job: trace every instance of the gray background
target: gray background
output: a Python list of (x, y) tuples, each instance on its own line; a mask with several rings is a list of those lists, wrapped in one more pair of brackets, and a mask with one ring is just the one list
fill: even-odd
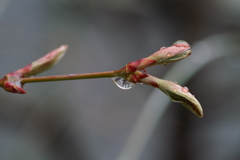
[[(86, 73), (119, 69), (129, 62), (148, 56), (163, 46), (169, 46), (178, 39), (184, 39), (192, 45), (202, 40), (210, 47), (213, 54), (223, 53), (226, 57), (217, 59), (206, 65), (195, 75), (187, 85), (203, 106), (204, 112), (204, 119), (199, 119), (179, 104), (172, 103), (159, 121), (158, 125), (140, 156), (140, 160), (210, 160), (240, 159), (239, 149), (240, 145), (240, 92), (239, 77), (240, 65), (239, 48), (232, 50), (232, 45), (238, 46), (240, 40), (239, 36), (240, 26), (240, 0), (214, 0), (202, 1), (180, 0), (85, 0), (0, 0), (0, 74), (3, 76), (28, 64), (63, 44), (68, 44), (70, 48), (65, 56), (54, 68), (39, 75), (54, 75), (74, 73)], [(23, 95), (13, 94), (0, 89), (0, 160), (6, 160), (108, 160), (113, 160), (118, 157), (153, 88), (149, 86), (139, 85), (128, 91), (118, 89), (110, 79), (95, 79), (93, 80), (82, 80), (28, 84), (24, 87), (28, 94)], [(160, 78), (175, 64), (165, 66), (157, 66), (147, 69), (149, 73)], [(191, 54), (199, 59), (209, 59), (200, 55), (207, 50), (203, 47)], [(228, 38), (218, 37), (209, 42), (204, 40), (228, 32)], [(184, 59), (185, 63), (188, 63), (188, 59)]]

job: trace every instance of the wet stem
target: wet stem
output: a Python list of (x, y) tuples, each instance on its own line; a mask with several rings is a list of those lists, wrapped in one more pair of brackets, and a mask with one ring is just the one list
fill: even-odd
[(30, 83), (41, 82), (58, 81), (69, 80), (86, 79), (103, 78), (110, 78), (118, 76), (124, 76), (125, 74), (125, 68), (121, 68), (123, 69), (112, 71), (98, 72), (92, 73), (74, 74), (62, 75), (48, 76), (38, 77), (34, 77), (22, 78), (20, 81), (21, 84)]

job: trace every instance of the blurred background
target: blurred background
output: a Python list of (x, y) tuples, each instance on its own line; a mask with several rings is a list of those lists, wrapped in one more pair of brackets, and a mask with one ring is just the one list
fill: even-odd
[[(56, 0), (0, 0), (0, 75), (14, 71), (28, 64), (63, 44), (69, 44), (69, 49), (66, 55), (54, 68), (39, 75), (58, 75), (62, 74), (95, 72), (119, 69), (129, 62), (145, 57), (153, 53), (163, 46), (169, 46), (178, 39), (186, 40), (192, 47), (192, 55), (180, 63), (185, 64), (192, 64), (199, 67), (185, 82), (179, 85), (186, 85), (201, 103), (204, 111), (204, 116), (201, 120), (179, 104), (170, 102), (163, 114), (151, 118), (156, 119), (156, 124), (149, 133), (136, 158), (122, 158), (130, 135), (154, 89), (150, 86), (138, 85), (132, 89), (125, 91), (117, 88), (111, 79), (99, 79), (36, 83), (28, 84), (24, 87), (28, 94), (23, 95), (13, 94), (0, 89), (0, 160), (128, 160), (208, 160), (212, 159), (223, 160), (229, 159), (234, 160), (240, 160), (240, 87), (239, 83), (240, 73), (240, 9), (240, 0), (214, 0), (202, 1), (180, 0)], [(167, 66), (156, 66), (148, 69), (148, 73), (160, 78), (164, 77), (170, 70), (174, 70), (174, 63)], [(185, 69), (175, 74), (175, 79), (182, 74), (189, 74)], [(155, 102), (160, 108), (165, 105), (160, 102)], [(146, 125), (140, 123), (143, 130)], [(164, 94), (162, 99), (169, 99)]]

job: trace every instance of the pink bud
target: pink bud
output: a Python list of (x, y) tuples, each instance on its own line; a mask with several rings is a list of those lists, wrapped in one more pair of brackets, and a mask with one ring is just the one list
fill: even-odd
[(23, 86), (23, 84), (21, 84), (21, 79), (27, 77), (31, 77), (29, 76), (35, 75), (44, 71), (50, 68), (54, 65), (62, 58), (66, 51), (68, 47), (67, 45), (63, 45), (58, 48), (52, 51), (43, 57), (22, 68), (10, 73), (6, 74), (6, 76), (2, 79), (0, 79), (0, 86), (5, 90), (9, 92), (22, 94), (26, 93), (24, 89), (22, 88)]

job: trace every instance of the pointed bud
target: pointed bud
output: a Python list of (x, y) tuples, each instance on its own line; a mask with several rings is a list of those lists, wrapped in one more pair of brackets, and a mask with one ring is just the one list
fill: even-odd
[(68, 47), (67, 45), (62, 45), (62, 46), (52, 51), (43, 57), (22, 68), (16, 71), (6, 74), (6, 76), (4, 78), (0, 79), (0, 86), (5, 90), (9, 92), (22, 94), (26, 93), (24, 89), (22, 88), (23, 86), (23, 84), (21, 84), (21, 79), (25, 77), (29, 77), (35, 75), (44, 71), (50, 68), (58, 62), (64, 55)]
[(58, 48), (50, 52), (43, 57), (42, 57), (37, 60), (33, 62), (27, 66), (16, 71), (14, 72), (20, 73), (24, 76), (22, 77), (29, 77), (40, 73), (46, 70), (47, 70), (56, 64), (64, 55), (68, 47), (67, 45), (63, 45)]
[(166, 64), (171, 63), (179, 61), (185, 58), (186, 58), (191, 55), (190, 45), (185, 41), (181, 40), (177, 40), (179, 41), (174, 42), (172, 46), (168, 47), (161, 48), (161, 49), (150, 56), (147, 58), (152, 59), (153, 59), (157, 61), (156, 63), (157, 65), (159, 64), (168, 65)]
[(201, 106), (197, 99), (196, 100), (195, 96), (190, 93), (187, 87), (183, 87), (173, 82), (159, 79), (158, 78), (157, 82), (159, 86), (159, 90), (160, 88), (165, 94), (169, 96), (172, 101), (180, 103), (190, 110), (191, 111), (196, 115), (201, 118), (203, 117), (203, 111)]
[(129, 74), (133, 73), (138, 70), (138, 71), (143, 70), (148, 67), (161, 64), (166, 65), (169, 63), (171, 63), (179, 61), (191, 55), (190, 45), (185, 41), (181, 40), (177, 40), (179, 41), (174, 42), (172, 46), (168, 47), (163, 47), (158, 51), (148, 57), (132, 62), (128, 63), (126, 66), (126, 73)]
[[(136, 77), (145, 77), (143, 78), (138, 78), (138, 80), (142, 83), (150, 85), (154, 87), (158, 88), (168, 96), (172, 101), (180, 103), (183, 105), (191, 111), (196, 115), (201, 118), (203, 117), (203, 111), (201, 106), (197, 99), (196, 100), (195, 96), (190, 93), (187, 87), (183, 87), (174, 82), (165, 80), (159, 79), (150, 75), (137, 71), (136, 74), (135, 72)], [(143, 75), (145, 76), (140, 76)]]

